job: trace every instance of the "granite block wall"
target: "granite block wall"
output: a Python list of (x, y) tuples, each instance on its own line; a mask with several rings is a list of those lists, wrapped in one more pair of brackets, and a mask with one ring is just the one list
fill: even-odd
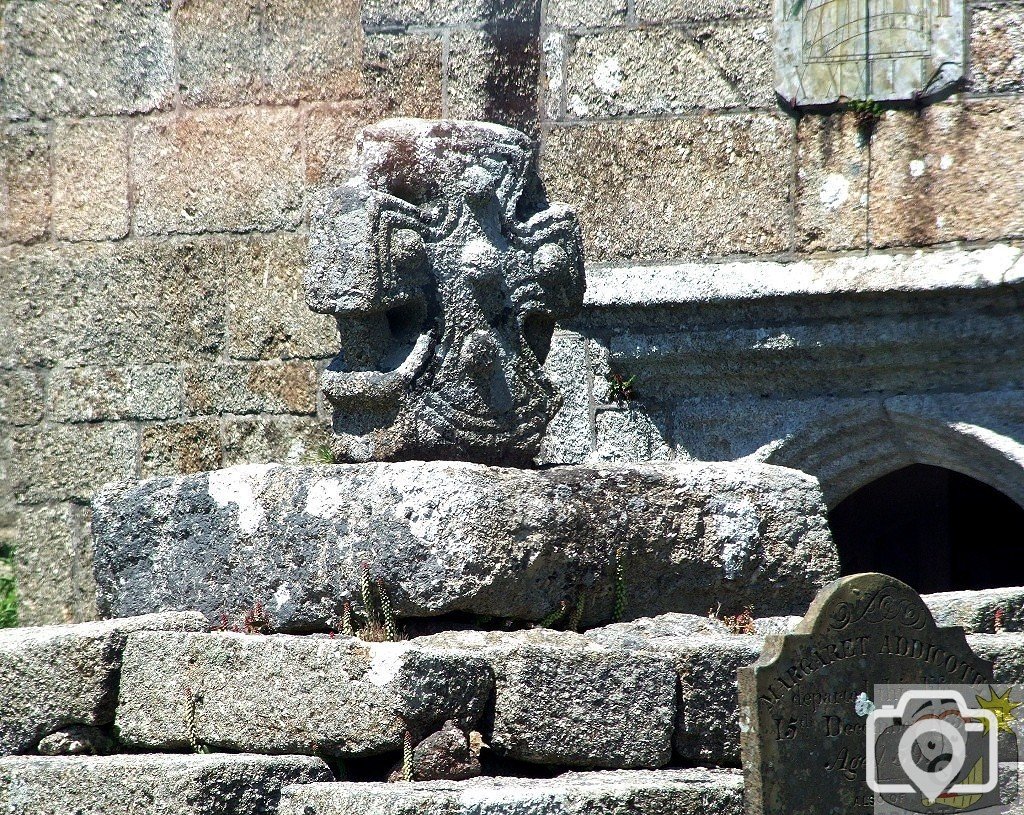
[[(590, 272), (656, 263), (841, 258), (844, 254), (1016, 241), (1024, 236), (1024, 13), (1016, 0), (970, 4), (970, 65), (963, 90), (926, 108), (889, 111), (866, 141), (849, 113), (797, 117), (778, 105), (773, 89), (769, 0), (290, 0), (6, 0), (0, 32), (0, 539), (16, 548), (23, 623), (73, 621), (93, 616), (88, 503), (97, 486), (111, 479), (202, 470), (241, 462), (311, 461), (324, 438), (327, 411), (316, 393), (316, 372), (335, 351), (335, 326), (305, 308), (301, 288), (308, 199), (343, 177), (353, 136), (363, 124), (392, 115), (480, 117), (523, 128), (540, 138), (539, 165), (551, 197), (575, 204), (584, 228)], [(569, 392), (545, 455), (552, 461), (577, 460), (601, 447), (607, 457), (656, 458), (675, 453), (648, 415), (594, 408), (612, 350), (583, 323), (559, 335), (552, 358), (564, 381), (590, 383)]]

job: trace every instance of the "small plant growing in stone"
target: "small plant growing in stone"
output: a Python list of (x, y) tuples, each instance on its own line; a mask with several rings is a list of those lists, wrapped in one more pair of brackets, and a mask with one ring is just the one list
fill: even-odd
[(995, 633), (1005, 633), (1004, 611), (1001, 607), (997, 607), (994, 613), (993, 629)]
[(627, 601), (627, 594), (622, 556), (623, 550), (620, 548), (616, 550), (614, 562), (614, 583), (615, 597), (613, 611), (613, 622), (621, 622), (624, 618)]
[(537, 624), (536, 628), (552, 628), (564, 619), (569, 612), (570, 606), (569, 601), (562, 600), (556, 609), (540, 620)]
[(609, 384), (609, 397), (612, 402), (621, 405), (636, 398), (636, 392), (634, 386), (636, 376), (634, 375), (627, 378), (619, 373), (612, 373), (607, 377)]
[(717, 609), (709, 609), (708, 614), (709, 618), (723, 622), (726, 626), (731, 634), (736, 635), (755, 633), (755, 622), (752, 606), (746, 606), (738, 615), (720, 615), (721, 605), (720, 603)]
[(869, 140), (882, 116), (884, 110), (876, 101), (869, 99), (851, 100), (847, 102), (848, 109), (853, 112), (855, 123), (862, 137), (865, 141)]
[(415, 780), (414, 763), (414, 745), (411, 731), (406, 727), (403, 737), (403, 754), (402, 779), (407, 782), (411, 782)]
[(322, 445), (315, 451), (315, 459), (317, 463), (322, 464), (332, 465), (337, 463), (334, 453), (328, 445)]
[(212, 631), (218, 631), (249, 634), (269, 634), (272, 629), (270, 619), (262, 603), (254, 599), (250, 607), (239, 615), (231, 616), (225, 611), (221, 612), (218, 624), (212, 627)]
[(586, 592), (581, 590), (576, 603), (566, 623), (566, 629), (570, 631), (577, 632), (580, 628), (586, 605)]
[(356, 626), (351, 606), (347, 601), (343, 607), (342, 618), (342, 631), (347, 634), (345, 617), (347, 606), (349, 618), (348, 627), (361, 639), (372, 642), (398, 641), (405, 637), (398, 629), (391, 599), (382, 581), (373, 579), (369, 565), (363, 562), (360, 571), (360, 591), (364, 619), (362, 627)]
[(184, 688), (185, 702), (185, 723), (191, 749), (193, 753), (206, 754), (211, 752), (210, 748), (198, 739), (198, 735), (195, 712), (196, 704), (196, 699), (193, 691), (189, 688)]
[(0, 629), (18, 626), (18, 621), (16, 591), (14, 575), (14, 569), (13, 550), (8, 546), (0, 545)]

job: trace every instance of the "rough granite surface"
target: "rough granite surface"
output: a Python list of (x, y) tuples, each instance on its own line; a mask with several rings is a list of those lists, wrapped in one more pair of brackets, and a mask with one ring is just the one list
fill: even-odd
[(274, 630), (296, 632), (328, 629), (346, 600), (356, 601), (363, 563), (385, 588), (399, 617), (433, 616), (460, 611), (530, 620), (542, 619), (564, 602), (586, 601), (585, 627), (611, 620), (618, 567), (627, 596), (626, 618), (676, 611), (703, 614), (720, 603), (723, 613), (736, 613), (749, 604), (765, 615), (802, 613), (819, 588), (838, 574), (838, 561), (817, 482), (803, 473), (767, 465), (675, 463), (519, 470), (447, 461), (305, 467), (251, 466), (109, 486), (94, 500), (95, 567), (103, 615), (122, 616), (155, 610), (200, 609), (212, 619), (262, 604)]
[(378, 754), (400, 748), (406, 728), (420, 739), (451, 718), (470, 731), (482, 714), (494, 682), (485, 660), (418, 647), (411, 641), (396, 643), (365, 643), (349, 637), (258, 635), (219, 632), (208, 634), (141, 634), (130, 637), (125, 654), (116, 724), (122, 742), (147, 749), (183, 749), (196, 742), (218, 750), (278, 754), (314, 754), (352, 757)]
[(742, 776), (736, 771), (697, 768), (654, 771), (571, 772), (550, 779), (522, 778), (483, 778), (460, 782), (432, 782), (412, 784), (346, 783), (286, 787), (281, 798), (280, 815), (417, 815), (423, 812), (444, 812), (453, 815), (504, 815), (512, 811), (518, 815), (585, 815), (596, 812), (627, 812), (636, 815), (740, 815), (742, 811)]
[(153, 754), (100, 757), (11, 757), (0, 759), (0, 806), (13, 815), (113, 815), (117, 813), (144, 813), (148, 815), (275, 815), (282, 786), (333, 781), (333, 775), (323, 760), (311, 757), (244, 755), (167, 755)]
[(44, 737), (69, 725), (104, 725), (113, 722), (118, 690), (118, 680), (125, 643), (131, 632), (150, 630), (205, 631), (209, 627), (205, 618), (199, 613), (164, 613), (131, 618), (71, 625), (8, 629), (0, 633), (0, 756), (28, 752)]
[(537, 629), (517, 632), (448, 632), (422, 638), (418, 641), (466, 655), (480, 655), (490, 664), (495, 680), (492, 723), (484, 738), (498, 755), (522, 761), (559, 766), (626, 769), (659, 767), (669, 763), (676, 705), (676, 685), (672, 662), (662, 655), (603, 645), (572, 632)]

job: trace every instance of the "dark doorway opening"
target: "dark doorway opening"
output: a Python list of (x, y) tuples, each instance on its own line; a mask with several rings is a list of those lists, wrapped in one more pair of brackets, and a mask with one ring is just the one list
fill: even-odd
[(960, 473), (935, 466), (911, 465), (871, 482), (842, 501), (829, 513), (829, 521), (839, 552), (843, 575), (872, 571), (881, 572), (900, 579), (922, 593), (941, 591), (992, 588), (1024, 584), (1024, 574), (1017, 568), (1024, 543), (1024, 509), (996, 489)]

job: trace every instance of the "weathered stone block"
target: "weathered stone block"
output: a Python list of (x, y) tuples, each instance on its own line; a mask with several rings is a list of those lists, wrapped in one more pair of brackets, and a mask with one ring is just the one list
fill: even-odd
[(66, 505), (20, 507), (15, 514), (11, 544), (14, 549), (19, 625), (28, 626), (86, 621), (96, 618), (96, 585), (92, 573), (92, 550), (86, 510), (80, 506)]
[(569, 467), (532, 472), (442, 461), (310, 467), (241, 467), (176, 479), (165, 478), (110, 486), (93, 502), (96, 563), (103, 613), (120, 616), (155, 609), (198, 608), (212, 615), (261, 601), (278, 631), (324, 630), (345, 599), (356, 597), (362, 563), (387, 587), (399, 616), (431, 616), (457, 610), (533, 621), (548, 615), (561, 601), (587, 597), (587, 623), (608, 620), (614, 600), (612, 562), (618, 549), (633, 618), (677, 609), (702, 614), (720, 601), (728, 614), (752, 604), (764, 615), (801, 612), (820, 587), (837, 574), (838, 564), (817, 482), (802, 473), (768, 466), (727, 464)]
[(358, 133), (365, 124), (366, 109), (358, 102), (310, 105), (303, 124), (306, 143), (306, 181), (314, 188), (309, 191), (309, 195), (323, 195), (332, 185), (343, 183), (350, 175), (355, 165), (355, 144)]
[(993, 678), (995, 682), (1007, 684), (1021, 684), (1024, 680), (1024, 633), (1012, 632), (1013, 633), (993, 634), (982, 633), (968, 635), (967, 640), (973, 652), (984, 659), (991, 660), (993, 664)]
[(334, 781), (332, 773), (322, 759), (294, 756), (223, 755), (123, 755), (104, 757), (21, 757), (0, 759), (0, 799), (16, 805), (13, 811), (38, 815), (106, 815), (139, 811), (141, 806), (148, 815), (275, 815), (282, 786)]
[(0, 424), (17, 425), (32, 425), (41, 420), (44, 396), (44, 377), (39, 371), (27, 369), (0, 370)]
[[(442, 38), (437, 34), (405, 33), (368, 34), (365, 41), (362, 66), (365, 95), (366, 119), (370, 121), (388, 116), (411, 116), (425, 118), (439, 118), (442, 114)], [(351, 148), (351, 139), (347, 146)]]
[(95, 240), (123, 238), (129, 231), (128, 177), (128, 129), (125, 120), (106, 120), (97, 122), (62, 123), (57, 125), (54, 132), (52, 226), (55, 237), (67, 240)]
[(574, 633), (539, 629), (514, 633), (466, 631), (445, 633), (423, 638), (419, 641), (463, 653), (479, 653), (490, 665), (495, 677), (493, 725), (486, 735), (489, 745), (500, 755), (518, 760), (560, 766), (624, 768), (659, 767), (670, 762), (677, 685), (671, 662), (662, 656), (607, 647)]
[(172, 419), (181, 413), (182, 377), (177, 365), (157, 364), (149, 366), (106, 367), (92, 366), (56, 369), (51, 373), (46, 385), (46, 408), (50, 420), (61, 422), (89, 422), (124, 419)]
[(1009, 587), (976, 591), (960, 591), (936, 593), (922, 596), (939, 626), (961, 626), (969, 633), (1002, 633), (997, 629), (1008, 632), (1024, 631), (1024, 588)]
[(215, 419), (200, 419), (188, 421), (160, 423), (143, 427), (139, 438), (141, 475), (145, 477), (200, 472), (222, 466), (222, 445), (219, 422)]
[[(780, 117), (765, 115), (743, 115), (727, 117), (615, 123), (556, 127), (549, 132), (541, 157), (541, 172), (549, 194), (588, 214), (582, 222), (588, 261), (780, 252), (789, 247), (789, 200), (792, 135), (791, 122)], [(609, 144), (620, 145), (615, 151), (607, 150)]]
[(735, 771), (698, 768), (648, 771), (569, 772), (551, 779), (491, 777), (458, 782), (433, 782), (399, 785), (375, 783), (316, 784), (288, 787), (282, 793), (280, 815), (414, 815), (426, 811), (437, 811), (460, 815), (499, 815), (513, 808), (524, 815), (584, 815), (595, 812), (629, 812), (638, 815), (739, 815), (743, 812), (742, 775)]
[(569, 0), (550, 0), (544, 12), (544, 26), (571, 29), (596, 27), (621, 24), (626, 20), (627, 0)]
[(351, 99), (362, 95), (361, 61), (363, 33), (360, 24), (360, 0), (325, 0), (311, 4), (302, 0), (268, 0), (263, 5), (263, 69), (266, 83), (264, 100), (278, 103), (305, 100), (330, 100)]
[(362, 22), (366, 30), (403, 28), (409, 26), (454, 26), (462, 23), (529, 22), (537, 18), (539, 3), (535, 0), (397, 0), (369, 0), (363, 3)]
[(1024, 88), (1024, 11), (1018, 4), (1010, 2), (993, 2), (975, 5), (971, 11), (969, 74), (967, 84), (969, 90), (978, 93), (1020, 93)]
[(5, 129), (2, 145), (2, 160), (0, 164), (0, 184), (6, 191), (6, 196), (0, 197), (0, 233), (5, 241), (27, 243), (45, 236), (50, 216), (50, 162), (47, 124), (32, 123), (12, 125)]
[(254, 0), (190, 0), (177, 7), (175, 15), (175, 34), (178, 62), (180, 92), (183, 103), (190, 106), (230, 105), (258, 103), (262, 92), (262, 79), (260, 75), (260, 56), (261, 52), (259, 3)]
[(485, 661), (477, 657), (442, 653), (413, 642), (366, 643), (351, 637), (299, 636), (230, 633), (196, 634), (155, 634), (131, 635), (125, 652), (116, 725), (123, 743), (149, 749), (179, 749), (197, 741), (216, 749), (261, 753), (314, 753), (353, 757), (373, 755), (400, 749), (407, 729), (418, 739), (439, 728), (448, 719), (456, 720), (467, 730), (474, 729), (494, 684)]
[[(0, 367), (103, 365), (165, 363), (219, 350), (223, 332), (224, 308), (223, 252), (221, 242), (205, 238), (188, 241), (135, 241), (90, 243), (73, 246), (0, 249), (0, 263), (5, 269), (6, 295), (1, 304), (0, 320), (11, 341), (0, 344)], [(41, 298), (41, 292), (60, 294)]]
[(1011, 97), (1003, 100), (927, 106), (921, 113), (889, 111), (878, 125), (872, 142), (871, 205), (871, 238), (874, 246), (917, 245), (959, 240), (991, 240), (1024, 231), (1024, 177), (1018, 171), (1024, 159), (1024, 102)]
[(0, 630), (0, 687), (4, 687), (4, 715), (0, 719), (0, 756), (30, 751), (41, 738), (62, 727), (72, 724), (104, 725), (112, 722), (117, 701), (117, 684), (125, 642), (130, 632), (145, 630), (209, 630), (205, 618), (196, 613), (174, 613), (74, 625)]
[(129, 477), (135, 472), (135, 454), (138, 433), (129, 425), (111, 423), (82, 425), (43, 425), (13, 430), (0, 443), (7, 466), (6, 479), (0, 483), (25, 503), (71, 500), (86, 501), (104, 483)]
[(620, 29), (580, 37), (575, 43), (567, 64), (567, 109), (569, 114), (579, 118), (660, 115), (683, 112), (694, 109), (714, 109), (735, 107), (741, 104), (739, 96), (688, 33), (676, 28)]
[(694, 615), (668, 614), (658, 617), (593, 629), (586, 634), (587, 638), (607, 645), (641, 653), (656, 654), (671, 661), (678, 677), (679, 689), (673, 744), (676, 756), (686, 762), (740, 767), (739, 714), (737, 670), (756, 661), (763, 647), (763, 636), (752, 634), (731, 634), (720, 621)]
[(97, 3), (81, 0), (59, 3), (40, 3), (33, 0), (18, 0), (5, 4), (2, 33), (5, 70), (2, 110), (8, 118), (96, 115), (145, 112), (170, 105), (173, 98), (173, 56), (170, 6), (158, 0), (131, 0), (114, 3)]
[(549, 425), (543, 440), (538, 458), (541, 463), (552, 464), (579, 464), (587, 459), (593, 448), (590, 390), (587, 361), (587, 339), (578, 333), (556, 329), (552, 338), (551, 348), (544, 365), (545, 371), (561, 395), (562, 403)]
[(771, 18), (774, 4), (771, 0), (706, 0), (635, 0), (635, 15), (638, 21), (647, 22), (706, 22), (711, 20), (730, 19), (749, 17)]
[(237, 414), (270, 413), (315, 414), (317, 398), (317, 371), (312, 362), (300, 360), (282, 360), (269, 362), (189, 365), (184, 368), (185, 410), (192, 414), (227, 413)]
[(284, 234), (254, 237), (229, 243), (226, 252), (226, 280), (228, 353), (234, 359), (260, 359), (330, 357), (337, 351), (337, 327), (334, 320), (311, 311), (305, 304), (302, 276), (306, 242), (303, 235)]
[(170, 117), (154, 117), (138, 124), (133, 135), (132, 160), (133, 180), (136, 188), (135, 227), (140, 235), (213, 231), (232, 231), (294, 229), (301, 221), (303, 194), (303, 172), (298, 111), (291, 108), (252, 108), (239, 111), (202, 111)]
[(255, 416), (223, 419), (224, 466), (267, 463), (308, 464), (320, 460), (320, 451), (328, 447), (331, 438), (329, 421), (308, 417), (286, 416)]
[(448, 115), (454, 118), (493, 122), (529, 132), (535, 131), (538, 112), (539, 47), (534, 33), (525, 26), (501, 26), (480, 30), (456, 30), (451, 33), (447, 67), (447, 85)]
[(631, 462), (666, 461), (674, 458), (674, 453), (666, 440), (666, 424), (663, 418), (651, 415), (648, 411), (629, 407), (622, 409), (606, 409), (598, 410), (595, 417), (595, 450), (591, 460), (602, 462)]
[(857, 126), (854, 114), (802, 117), (797, 127), (797, 167), (795, 204), (797, 239), (806, 251), (853, 249), (866, 247), (868, 220), (868, 167), (869, 149), (865, 132)]
[(774, 37), (771, 20), (756, 18), (702, 26), (692, 32), (693, 39), (730, 84), (743, 105), (752, 108), (775, 109), (777, 104), (772, 65)]

